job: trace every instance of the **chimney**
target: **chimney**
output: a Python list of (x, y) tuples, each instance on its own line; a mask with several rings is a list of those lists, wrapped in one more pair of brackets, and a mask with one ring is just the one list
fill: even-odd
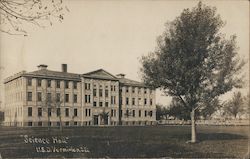
[(121, 74), (123, 73), (115, 75), (119, 78), (124, 78), (125, 76), (125, 74)]
[(44, 64), (41, 64), (37, 66), (39, 70), (43, 70), (47, 69), (48, 66)]
[(62, 64), (62, 72), (67, 72), (67, 64)]

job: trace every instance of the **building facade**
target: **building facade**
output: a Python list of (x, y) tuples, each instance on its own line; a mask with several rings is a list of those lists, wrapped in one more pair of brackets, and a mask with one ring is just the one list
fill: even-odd
[(98, 125), (152, 125), (156, 124), (155, 90), (149, 88), (142, 83), (125, 78), (125, 74), (120, 74), (115, 76), (102, 69), (83, 74), (76, 74), (67, 72), (67, 65), (62, 63), (62, 71), (52, 71), (47, 69), (47, 65), (39, 65), (37, 71), (29, 72), (23, 71), (4, 80), (5, 90), (5, 125), (12, 126), (75, 126)]

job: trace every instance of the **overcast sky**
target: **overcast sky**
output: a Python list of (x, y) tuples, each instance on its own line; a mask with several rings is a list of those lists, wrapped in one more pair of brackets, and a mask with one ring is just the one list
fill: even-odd
[[(6, 77), (23, 70), (30, 71), (36, 70), (38, 64), (48, 64), (48, 69), (60, 71), (62, 63), (68, 63), (68, 72), (79, 73), (84, 73), (101, 68), (115, 75), (119, 73), (125, 73), (127, 78), (140, 81), (140, 77), (138, 73), (141, 65), (139, 61), (140, 57), (147, 54), (155, 49), (157, 36), (161, 35), (164, 29), (164, 25), (167, 21), (171, 21), (181, 14), (183, 8), (191, 8), (196, 5), (199, 1), (177, 1), (173, 0), (169, 1), (124, 1), (101, 1), (65, 0), (64, 2), (71, 12), (66, 12), (63, 23), (55, 22), (53, 26), (44, 29), (36, 27), (26, 29), (29, 33), (28, 37), (18, 36), (11, 36), (0, 32), (0, 42), (1, 68), (1, 83)], [(226, 1), (203, 1), (205, 4), (217, 7), (217, 11), (226, 24), (222, 31), (228, 36), (236, 33), (239, 49), (239, 53), (242, 58), (248, 59), (249, 55), (249, 2), (244, 0)], [(169, 99), (160, 95), (159, 91), (157, 94), (157, 103), (162, 103), (168, 106)], [(249, 73), (249, 67), (245, 66), (245, 72)], [(1, 96), (3, 96), (2, 89)]]

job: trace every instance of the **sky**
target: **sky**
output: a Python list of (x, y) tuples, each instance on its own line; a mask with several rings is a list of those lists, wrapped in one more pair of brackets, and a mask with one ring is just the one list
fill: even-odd
[[(44, 28), (40, 28), (36, 26), (30, 26), (25, 28), (29, 34), (28, 36), (17, 36), (0, 33), (0, 78), (1, 82), (0, 89), (0, 95), (3, 102), (3, 79), (7, 77), (23, 70), (30, 71), (36, 71), (37, 65), (42, 64), (48, 65), (48, 69), (60, 71), (62, 62), (68, 64), (68, 72), (79, 73), (84, 73), (102, 68), (107, 71), (115, 75), (121, 73), (126, 74), (126, 77), (134, 80), (141, 81), (139, 71), (141, 66), (140, 59), (142, 55), (146, 55), (150, 52), (154, 51), (156, 47), (156, 38), (163, 33), (165, 28), (164, 24), (175, 19), (186, 8), (191, 8), (197, 5), (198, 1), (190, 0), (183, 1), (179, 0), (160, 1), (126, 0), (116, 1), (112, 0), (100, 1), (64, 0), (64, 4), (69, 8), (69, 12), (65, 11), (64, 19), (62, 23), (54, 21), (52, 26)], [(238, 52), (241, 58), (248, 61), (249, 57), (249, 2), (246, 0), (225, 1), (221, 0), (213, 1), (201, 1), (208, 5), (217, 7), (217, 12), (226, 23), (221, 32), (226, 34), (228, 37), (233, 34), (237, 35)], [(168, 106), (171, 98), (163, 96), (161, 92), (157, 91), (156, 99), (158, 103)], [(249, 68), (247, 64), (243, 71), (246, 73), (246, 80), (249, 84)], [(245, 93), (247, 89), (249, 85), (245, 85)]]

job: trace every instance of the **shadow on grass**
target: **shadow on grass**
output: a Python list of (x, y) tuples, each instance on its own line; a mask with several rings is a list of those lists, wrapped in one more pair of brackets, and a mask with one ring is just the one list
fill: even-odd
[(249, 139), (245, 136), (236, 134), (224, 133), (198, 133), (198, 140), (202, 142), (202, 141), (213, 140), (232, 140), (245, 139)]

